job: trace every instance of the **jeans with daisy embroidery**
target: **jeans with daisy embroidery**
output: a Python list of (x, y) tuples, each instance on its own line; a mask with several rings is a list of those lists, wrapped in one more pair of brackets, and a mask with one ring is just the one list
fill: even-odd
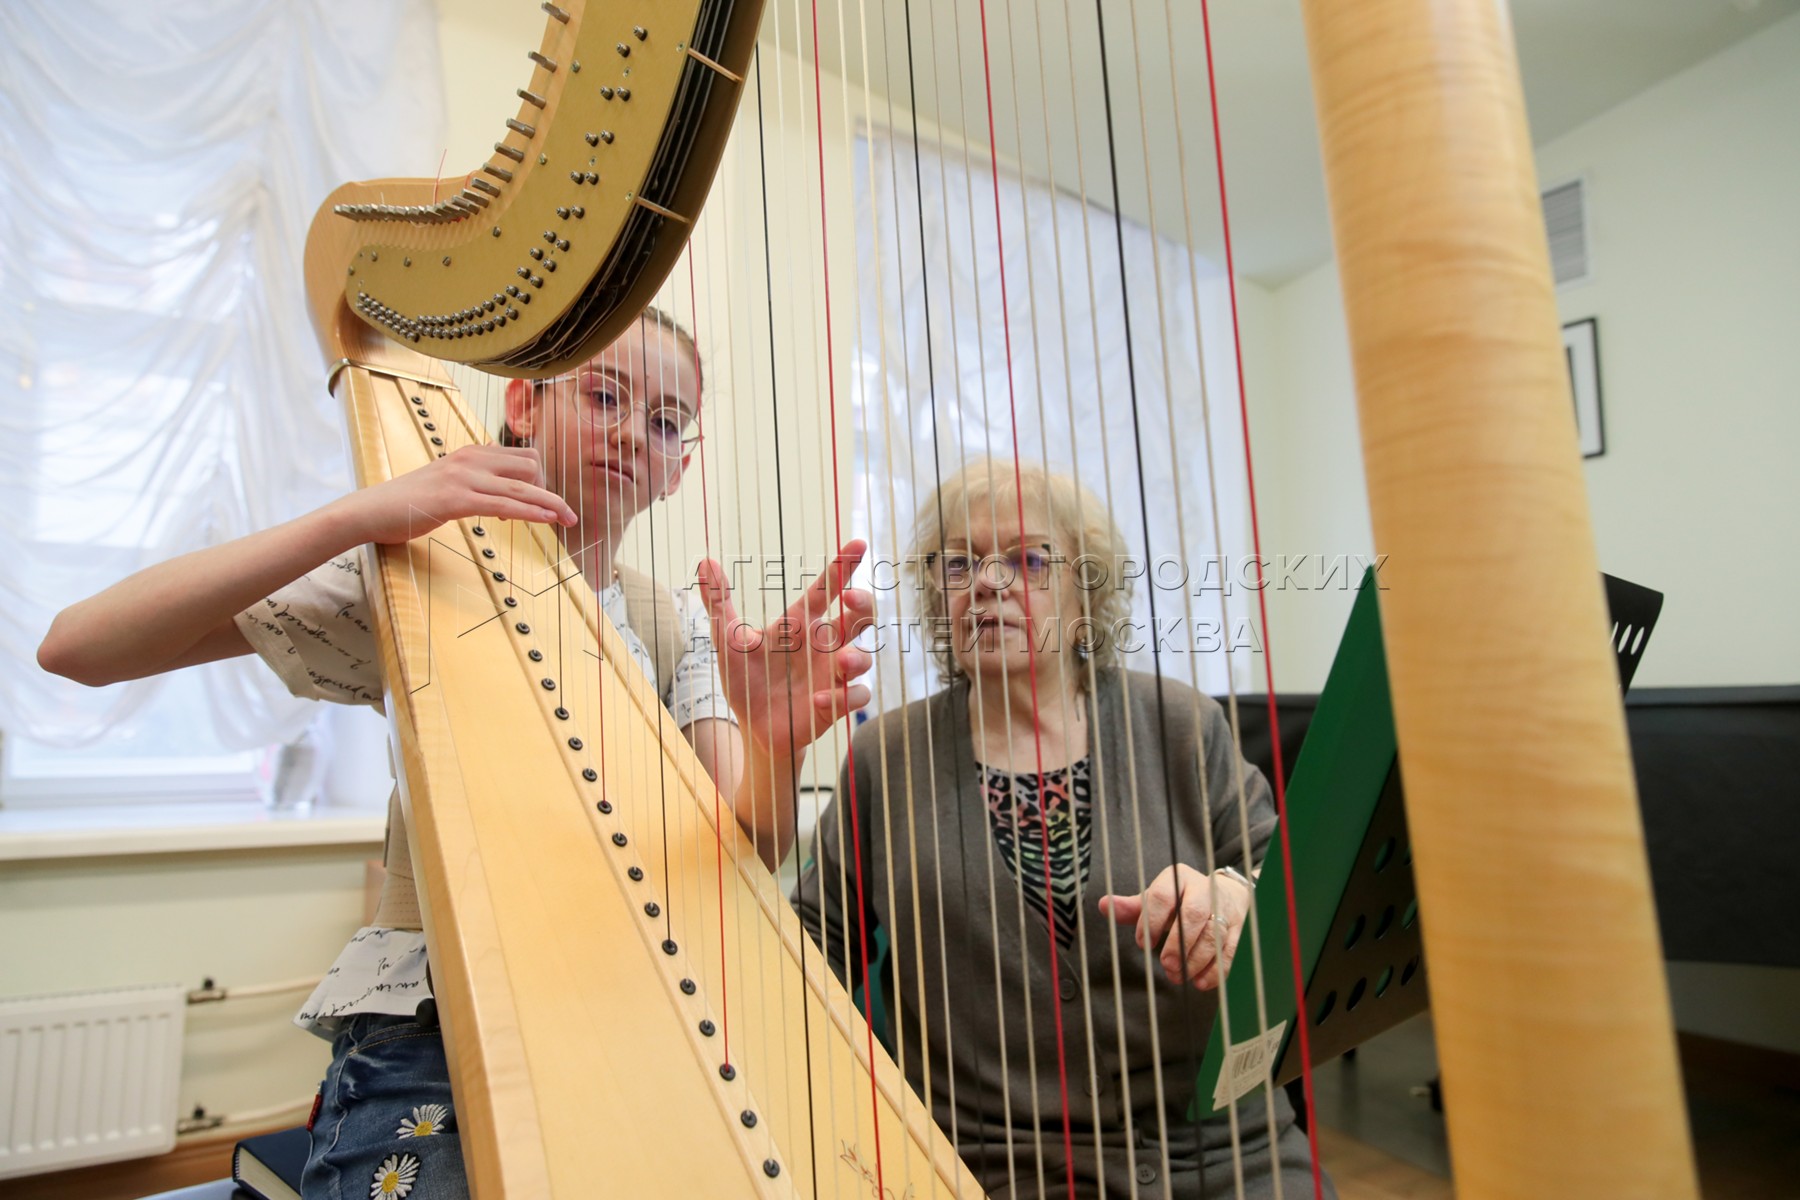
[(334, 1040), (334, 1056), (322, 1086), (319, 1109), (312, 1126), (312, 1144), (302, 1178), (302, 1200), (467, 1200), (468, 1190), (440, 1028), (409, 1017), (359, 1013), (349, 1018)]

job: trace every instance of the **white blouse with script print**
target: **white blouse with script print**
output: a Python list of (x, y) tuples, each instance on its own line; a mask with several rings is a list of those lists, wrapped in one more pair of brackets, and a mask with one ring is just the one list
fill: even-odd
[[(308, 698), (382, 708), (382, 683), (360, 554), (352, 551), (331, 560), (237, 616), (236, 623), (254, 651), (275, 671), (293, 694)], [(344, 1018), (355, 1013), (409, 1015), (430, 992), (427, 979), (425, 938), (421, 932), (370, 926), (358, 931), (296, 1016), (295, 1024), (330, 1039)], [(720, 682), (709, 622), (700, 601), (689, 591), (675, 592), (686, 650), (663, 702), (680, 729), (705, 718), (733, 719)], [(602, 609), (617, 628), (639, 668), (654, 679), (654, 660), (642, 639), (630, 628), (623, 590), (615, 583), (598, 595)]]

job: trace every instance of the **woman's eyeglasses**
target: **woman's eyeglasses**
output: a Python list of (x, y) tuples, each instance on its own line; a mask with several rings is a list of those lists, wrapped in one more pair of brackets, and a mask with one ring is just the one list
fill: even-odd
[(628, 383), (618, 377), (585, 370), (574, 376), (562, 376), (538, 382), (539, 389), (552, 388), (558, 396), (573, 392), (581, 415), (597, 433), (609, 433), (629, 420), (634, 410), (641, 408), (645, 412), (647, 441), (651, 451), (669, 457), (677, 457), (691, 450), (701, 439), (696, 414), (680, 404), (667, 400), (654, 404), (633, 401)]
[(945, 550), (926, 556), (927, 575), (944, 591), (967, 588), (979, 572), (986, 572), (983, 578), (994, 590), (1004, 590), (1022, 578), (1030, 588), (1040, 589), (1048, 586), (1053, 568), (1060, 560), (1048, 544), (1037, 544), (1018, 547), (987, 556), (976, 556), (965, 550)]

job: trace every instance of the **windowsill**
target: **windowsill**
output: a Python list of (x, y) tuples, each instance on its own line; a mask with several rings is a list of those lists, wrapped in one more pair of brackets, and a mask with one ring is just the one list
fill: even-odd
[(379, 847), (385, 839), (386, 810), (324, 809), (313, 811), (275, 812), (259, 802), (113, 805), (86, 807), (52, 807), (0, 810), (0, 862), (48, 859), (352, 845)]

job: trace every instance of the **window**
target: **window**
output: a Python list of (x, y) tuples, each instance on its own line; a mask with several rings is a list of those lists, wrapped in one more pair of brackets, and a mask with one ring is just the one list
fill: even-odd
[[(884, 593), (875, 708), (930, 694), (940, 684), (914, 628), (918, 607), (910, 579), (891, 568), (904, 552), (916, 508), (951, 474), (973, 457), (1015, 458), (1019, 459), (1076, 477), (1109, 507), (1138, 569), (1125, 662), (1136, 670), (1158, 670), (1217, 695), (1252, 678), (1248, 595), (1200, 588), (1201, 574), (1217, 556), (1235, 564), (1248, 555), (1247, 495), (1228, 291), (1222, 272), (1197, 254), (1128, 220), (1120, 222), (1131, 289), (1128, 335), (1112, 213), (1003, 172), (999, 184), (1007, 273), (1003, 327), (999, 277), (1001, 237), (994, 227), (990, 168), (929, 146), (915, 165), (912, 139), (876, 131), (859, 140), (855, 156), (859, 318), (854, 367), (855, 532), (872, 546), (863, 584)], [(1094, 237), (1095, 283), (1088, 285), (1084, 235)], [(1080, 270), (1079, 282), (1054, 277), (1058, 251), (1066, 270)], [(1216, 479), (1206, 477), (1208, 431)], [(1161, 268), (1163, 302), (1159, 306), (1153, 262)]]

